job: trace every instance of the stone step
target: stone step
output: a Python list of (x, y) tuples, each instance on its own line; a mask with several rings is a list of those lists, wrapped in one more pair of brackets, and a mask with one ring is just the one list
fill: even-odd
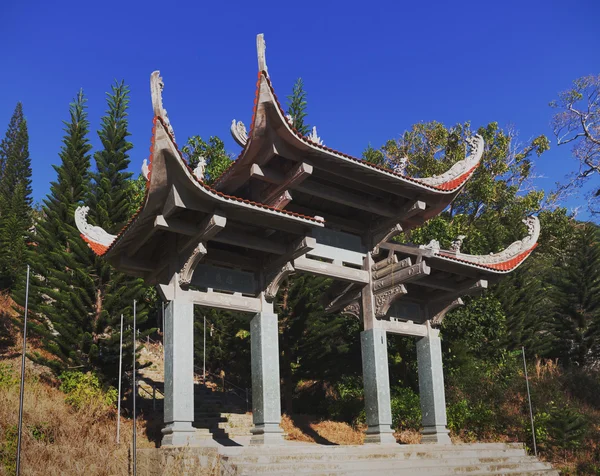
[(400, 476), (414, 475), (417, 471), (419, 475), (436, 476), (455, 474), (472, 474), (476, 473), (491, 474), (503, 474), (507, 471), (541, 471), (550, 470), (551, 466), (534, 459), (512, 458), (496, 458), (491, 461), (482, 461), (476, 458), (455, 458), (451, 459), (422, 459), (409, 462), (391, 461), (375, 461), (369, 460), (355, 461), (321, 462), (299, 461), (287, 463), (270, 463), (266, 464), (244, 463), (235, 464), (238, 475), (257, 474), (372, 474), (377, 471), (378, 476), (392, 474)]
[(262, 463), (294, 461), (312, 461), (316, 462), (329, 461), (358, 461), (362, 460), (379, 461), (391, 460), (398, 461), (419, 461), (427, 459), (435, 460), (459, 458), (470, 458), (482, 460), (504, 458), (529, 458), (522, 449), (507, 449), (503, 450), (497, 449), (483, 450), (471, 449), (432, 451), (424, 448), (420, 451), (384, 450), (377, 449), (361, 451), (336, 451), (324, 452), (320, 451), (310, 453), (302, 452), (282, 453), (273, 453), (270, 447), (268, 452), (260, 454), (230, 455), (229, 459), (234, 462)]

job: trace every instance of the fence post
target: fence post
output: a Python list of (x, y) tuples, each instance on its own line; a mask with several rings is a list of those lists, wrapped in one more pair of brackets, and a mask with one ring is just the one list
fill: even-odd
[(530, 414), (532, 433), (534, 453), (537, 458), (537, 447), (536, 443), (535, 430), (533, 414), (532, 408), (530, 391), (528, 377), (526, 362), (525, 355), (525, 350), (523, 345), (522, 350), (524, 368), (526, 383), (528, 398)]
[(155, 386), (151, 387), (153, 388), (153, 411), (157, 410), (156, 409), (156, 388)]

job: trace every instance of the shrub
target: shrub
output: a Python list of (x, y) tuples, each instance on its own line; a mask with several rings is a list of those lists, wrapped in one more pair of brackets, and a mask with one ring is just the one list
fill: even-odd
[(4, 388), (8, 388), (19, 385), (19, 378), (17, 378), (14, 372), (10, 366), (4, 363), (0, 363), (0, 389)]
[(392, 425), (395, 430), (404, 429), (418, 430), (420, 428), (422, 415), (421, 414), (419, 395), (409, 388), (399, 387), (395, 387), (392, 392), (391, 404), (392, 418)]
[(108, 387), (107, 389), (103, 389), (98, 377), (91, 372), (85, 373), (73, 371), (62, 372), (59, 378), (61, 382), (60, 389), (67, 394), (65, 401), (77, 409), (88, 407), (92, 408), (113, 406), (117, 400), (117, 390), (112, 387)]
[(8, 474), (16, 474), (16, 456), (18, 433), (18, 429), (17, 425), (8, 425), (3, 428), (0, 426), (0, 466), (4, 467)]

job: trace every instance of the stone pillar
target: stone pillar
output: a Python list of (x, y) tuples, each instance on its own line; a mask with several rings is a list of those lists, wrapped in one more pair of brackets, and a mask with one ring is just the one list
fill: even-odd
[(283, 444), (283, 431), (280, 426), (281, 416), (278, 331), (278, 316), (272, 312), (260, 312), (255, 315), (251, 322), (251, 359), (252, 381), (253, 422), (251, 445), (274, 444)]
[(164, 418), (165, 426), (163, 430), (162, 446), (181, 446), (189, 444), (193, 441), (195, 430), (192, 426), (194, 419), (194, 376), (193, 372), (194, 358), (193, 337), (194, 333), (193, 324), (194, 320), (193, 311), (193, 303), (179, 297), (167, 304), (165, 313), (164, 360), (165, 393), (164, 408)]
[(422, 443), (452, 444), (446, 426), (447, 422), (441, 347), (441, 341), (439, 335), (439, 330), (431, 328), (429, 321), (427, 323), (428, 335), (417, 341), (417, 351), (419, 386), (423, 428), (422, 433)]
[(396, 443), (391, 426), (392, 422), (390, 396), (387, 343), (386, 330), (374, 328), (361, 332), (361, 345), (363, 369), (363, 375), (366, 416), (368, 427), (366, 434), (365, 443), (392, 444)]

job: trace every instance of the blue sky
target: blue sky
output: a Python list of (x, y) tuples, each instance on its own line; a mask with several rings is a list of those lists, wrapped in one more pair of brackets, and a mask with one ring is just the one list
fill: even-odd
[[(130, 127), (132, 134), (131, 169), (137, 174), (148, 153), (152, 115), (149, 87), (149, 74), (159, 68), (166, 84), (164, 101), (180, 144), (190, 135), (217, 135), (225, 140), (228, 151), (238, 154), (239, 148), (228, 135), (232, 118), (250, 123), (257, 68), (254, 35), (265, 32), (269, 71), (280, 100), (284, 100), (297, 76), (304, 79), (309, 101), (308, 122), (316, 125), (325, 144), (358, 157), (369, 142), (375, 147), (399, 135), (417, 121), (439, 120), (447, 125), (470, 120), (475, 127), (492, 121), (515, 126), (523, 141), (541, 134), (551, 135), (549, 102), (575, 78), (600, 71), (600, 4), (597, 0), (470, 2), (433, 1), (425, 2), (379, 1), (270, 2), (204, 1), (84, 2), (3, 0), (0, 4), (2, 69), (0, 79), (0, 134), (4, 131), (17, 101), (23, 102), (29, 126), (35, 200), (43, 199), (55, 177), (51, 164), (58, 164), (62, 135), (62, 121), (68, 118), (68, 104), (81, 87), (88, 98), (92, 144), (98, 148), (97, 130), (106, 107), (104, 96), (114, 79), (124, 79), (131, 89)], [(567, 148), (553, 146), (539, 161), (537, 186), (549, 190), (576, 166)], [(585, 201), (572, 199), (566, 204), (571, 207)]]

